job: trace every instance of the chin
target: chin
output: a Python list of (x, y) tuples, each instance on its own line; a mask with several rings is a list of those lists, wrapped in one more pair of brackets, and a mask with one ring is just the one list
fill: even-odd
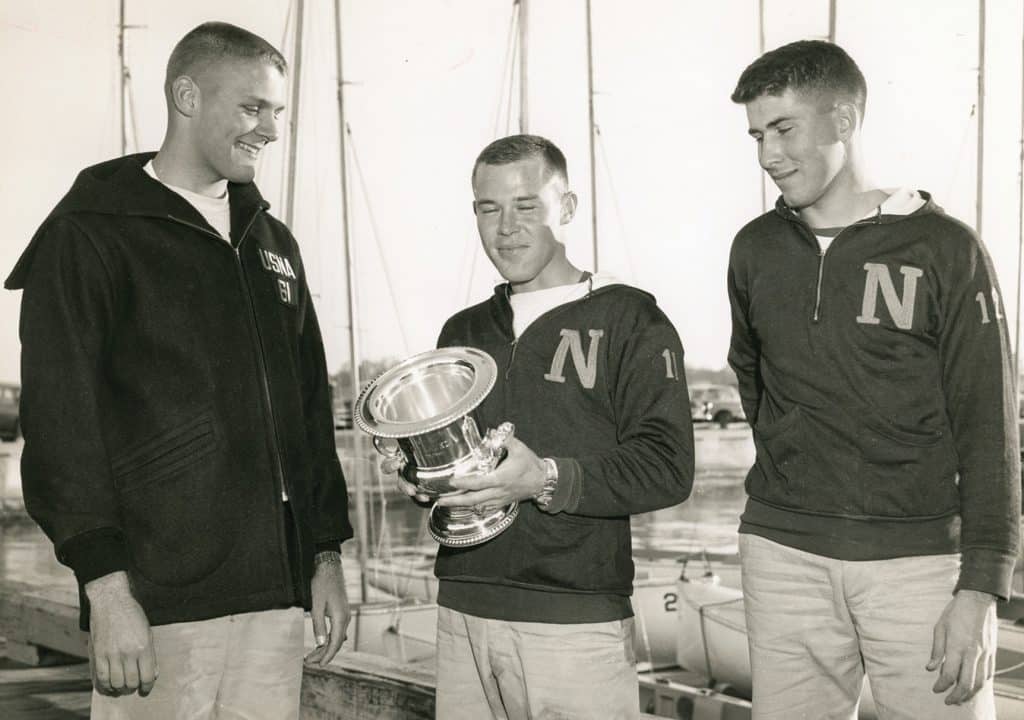
[(245, 168), (238, 171), (228, 178), (229, 181), (238, 184), (247, 184), (253, 182), (255, 177), (255, 168)]

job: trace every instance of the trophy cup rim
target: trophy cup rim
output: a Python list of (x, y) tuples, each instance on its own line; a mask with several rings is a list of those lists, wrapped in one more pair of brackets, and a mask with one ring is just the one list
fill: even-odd
[[(365, 432), (376, 437), (399, 439), (423, 434), (446, 427), (474, 410), (486, 397), (496, 382), (497, 368), (494, 359), (486, 352), (470, 347), (446, 347), (420, 353), (410, 357), (379, 375), (364, 388), (356, 401), (353, 415), (357, 425)], [(473, 373), (472, 385), (452, 406), (431, 417), (409, 422), (398, 422), (374, 417), (371, 407), (379, 392), (394, 382), (411, 374), (434, 366), (447, 364), (458, 364), (471, 366)]]

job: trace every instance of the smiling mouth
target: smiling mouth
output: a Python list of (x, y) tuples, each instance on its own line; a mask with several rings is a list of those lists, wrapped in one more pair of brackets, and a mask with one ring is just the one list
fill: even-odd
[(262, 147), (254, 145), (238, 140), (235, 145), (246, 154), (255, 159), (257, 158)]
[(774, 182), (778, 182), (787, 179), (795, 174), (798, 170), (794, 169), (789, 171), (770, 175)]

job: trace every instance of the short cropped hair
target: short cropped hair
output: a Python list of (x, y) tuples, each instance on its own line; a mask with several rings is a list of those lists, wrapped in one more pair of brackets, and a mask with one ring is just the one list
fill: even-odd
[(533, 157), (543, 157), (547, 170), (546, 178), (556, 173), (568, 184), (567, 163), (564, 154), (553, 142), (541, 136), (521, 134), (504, 137), (494, 141), (485, 147), (478, 156), (474, 164), (471, 179), (475, 179), (475, 172), (480, 165), (503, 165)]
[(263, 38), (243, 28), (225, 22), (205, 22), (187, 33), (175, 46), (168, 61), (164, 90), (168, 92), (175, 79), (183, 75), (192, 75), (200, 68), (228, 59), (241, 60), (260, 60), (274, 66), (284, 75), (287, 71), (287, 61), (277, 49)]
[(854, 102), (863, 117), (865, 109), (867, 89), (864, 77), (854, 60), (839, 46), (828, 42), (816, 40), (792, 42), (766, 53), (744, 70), (730, 99), (735, 103), (746, 104), (765, 94), (775, 96), (781, 95), (787, 90), (830, 94), (844, 100)]

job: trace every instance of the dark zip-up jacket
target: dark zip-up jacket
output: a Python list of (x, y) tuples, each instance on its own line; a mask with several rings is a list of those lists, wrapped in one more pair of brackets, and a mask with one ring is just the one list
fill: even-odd
[[(333, 547), (350, 536), (345, 484), (335, 449), (330, 398), (321, 337), (296, 242), (285, 226), (270, 215), (255, 186), (230, 184), (231, 244), (222, 239), (187, 201), (144, 173), (153, 153), (116, 159), (86, 169), (39, 229), (6, 282), (8, 289), (24, 288), (21, 311), (23, 456), (22, 479), (26, 509), (53, 541), (58, 559), (75, 571), (79, 584), (123, 569), (152, 625), (295, 605), (308, 607), (313, 551), (318, 547)], [(89, 619), (86, 597), (81, 591), (83, 628)]]
[(498, 366), (497, 383), (476, 413), (482, 431), (509, 420), (515, 424), (516, 436), (541, 457), (554, 457), (559, 473), (558, 489), (546, 513), (531, 502), (520, 503), (519, 515), (508, 530), (488, 542), (469, 548), (441, 548), (436, 562), (440, 604), (478, 616), (517, 621), (579, 623), (629, 618), (634, 570), (631, 551), (630, 516), (684, 502), (692, 487), (694, 468), (693, 436), (683, 364), (683, 350), (675, 330), (649, 294), (621, 284), (597, 288), (581, 299), (558, 306), (539, 317), (515, 340), (507, 285), (501, 285), (489, 300), (458, 313), (444, 324), (438, 346), (471, 346), (491, 354)]
[(823, 253), (811, 229), (783, 203), (741, 229), (733, 244), (727, 278), (733, 325), (729, 362), (737, 374), (746, 415), (753, 426), (757, 460), (745, 480), (749, 497), (740, 529), (799, 549), (849, 561), (962, 552), (959, 586), (1007, 598), (1019, 540), (1020, 476), (1015, 385), (1001, 300), (991, 262), (980, 240), (968, 227), (946, 215), (922, 192), (925, 205), (909, 215), (877, 214), (843, 229)]

